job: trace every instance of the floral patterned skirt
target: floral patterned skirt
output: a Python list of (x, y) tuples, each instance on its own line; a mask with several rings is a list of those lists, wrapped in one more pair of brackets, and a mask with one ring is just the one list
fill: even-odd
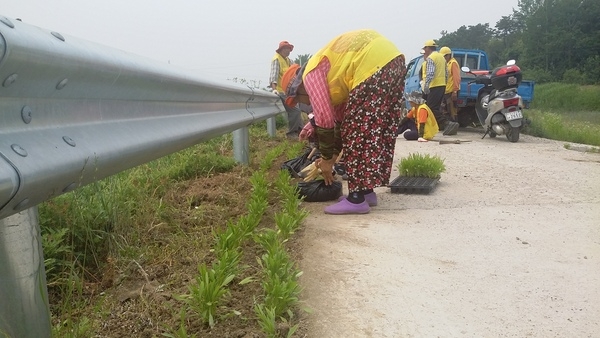
[(391, 173), (396, 137), (396, 132), (401, 116), (401, 105), (404, 88), (404, 77), (406, 70), (404, 57), (400, 55), (386, 65), (351, 91), (345, 109), (344, 119), (341, 124), (341, 136), (343, 144), (343, 158), (348, 176), (348, 188), (350, 192), (359, 192), (388, 184)]

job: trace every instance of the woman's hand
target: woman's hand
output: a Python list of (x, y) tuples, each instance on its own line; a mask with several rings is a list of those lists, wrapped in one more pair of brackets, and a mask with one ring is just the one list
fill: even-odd
[(326, 160), (320, 158), (316, 160), (315, 161), (317, 168), (321, 169), (321, 174), (323, 177), (326, 185), (331, 185), (334, 181), (333, 173), (333, 169), (335, 162), (335, 157), (336, 159), (335, 155), (332, 159)]
[(305, 126), (301, 131), (299, 135), (299, 140), (301, 141), (308, 140), (309, 137), (313, 136), (314, 132), (314, 128), (310, 124), (306, 124), (309, 126)]
[[(301, 131), (299, 135), (299, 140), (302, 141), (307, 140), (315, 134), (315, 130), (314, 127), (310, 121), (308, 122), (307, 122)], [(308, 115), (311, 118), (312, 113)]]

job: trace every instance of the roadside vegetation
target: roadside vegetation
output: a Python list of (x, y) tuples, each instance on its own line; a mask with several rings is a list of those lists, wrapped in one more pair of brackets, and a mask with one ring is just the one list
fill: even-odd
[[(295, 264), (297, 242), (294, 237), (307, 213), (301, 208), (296, 189), (287, 171), (281, 171), (278, 165), (302, 152), (302, 143), (286, 141), (283, 135), (271, 139), (266, 132), (266, 123), (251, 127), (251, 162), (248, 166), (236, 164), (233, 159), (232, 136), (226, 135), (127, 171), (40, 204), (40, 219), (53, 327), (53, 337), (126, 337), (293, 337), (302, 334), (302, 309), (298, 279), (302, 273)], [(278, 131), (285, 122), (278, 117)]]
[[(530, 109), (525, 111), (525, 117), (529, 119), (531, 123), (525, 128), (525, 133), (540, 137), (600, 147), (600, 86), (582, 85), (559, 83), (547, 83), (545, 84), (536, 84), (534, 100)], [(590, 148), (591, 152), (597, 148)]]

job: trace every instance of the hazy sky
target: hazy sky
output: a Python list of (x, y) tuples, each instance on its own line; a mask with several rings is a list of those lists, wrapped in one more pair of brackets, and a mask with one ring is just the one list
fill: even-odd
[(335, 36), (344, 32), (364, 28), (375, 29), (394, 42), (409, 60), (417, 55), (426, 40), (439, 38), (442, 30), (453, 32), (461, 26), (489, 23), (492, 28), (501, 17), (512, 14), (512, 9), (518, 9), (518, 0), (466, 0), (456, 1), (442, 0), (414, 1), (396, 0), (323, 0), (286, 1), (242, 0), (234, 1), (216, 0), (0, 0), (0, 15), (13, 19), (21, 18), (23, 22), (66, 35), (73, 36), (202, 73), (208, 79), (225, 80), (236, 78), (259, 81), (261, 87), (267, 86), (270, 61), (279, 42), (286, 39), (295, 46), (290, 58), (303, 54), (313, 54)]

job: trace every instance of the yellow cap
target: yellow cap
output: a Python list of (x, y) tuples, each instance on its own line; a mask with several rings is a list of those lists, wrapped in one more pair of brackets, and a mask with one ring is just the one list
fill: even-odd
[(439, 52), (440, 52), (440, 54), (444, 55), (444, 56), (452, 53), (451, 49), (448, 47), (445, 46), (441, 48)]
[(437, 44), (433, 41), (435, 40), (427, 40), (424, 45), (424, 47), (437, 47)]

